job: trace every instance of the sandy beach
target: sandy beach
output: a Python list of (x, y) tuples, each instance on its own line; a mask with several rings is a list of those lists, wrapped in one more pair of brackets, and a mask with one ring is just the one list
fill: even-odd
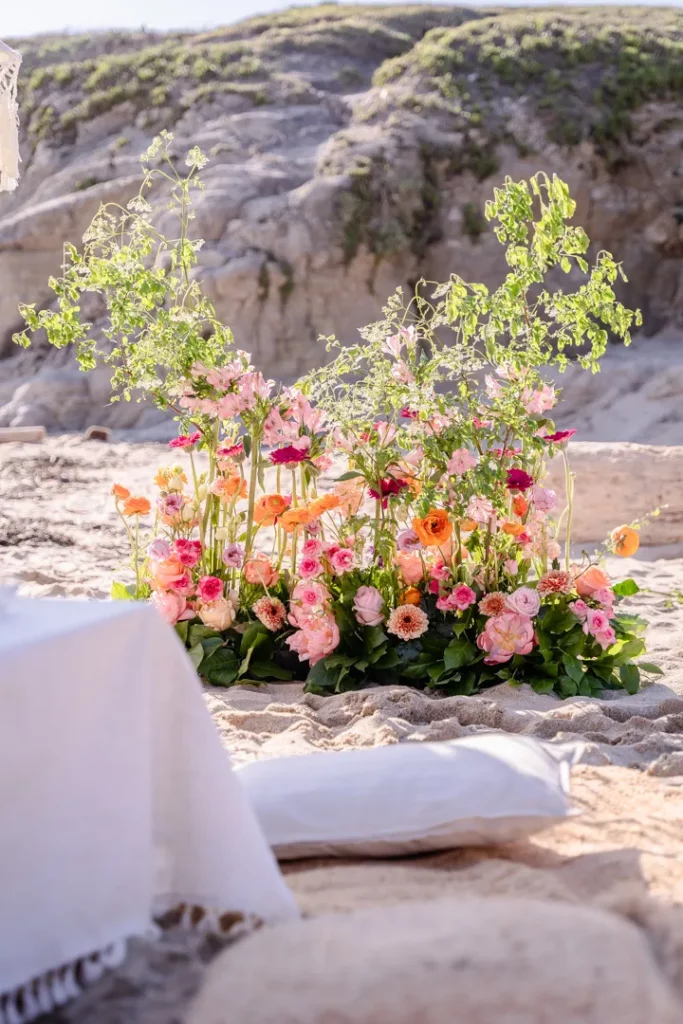
[[(435, 1022), (450, 1020), (441, 979), (432, 994), (409, 1006), (412, 1016), (388, 1017), (375, 996), (383, 971), (370, 980), (361, 964), (378, 932), (387, 936), (386, 969), (399, 970), (395, 941), (417, 929), (425, 941), (434, 934), (437, 976), (450, 901), (472, 901), (473, 920), (485, 913), (500, 922), (497, 950), (506, 961), (520, 955), (519, 979), (501, 979), (497, 1002), (471, 1003), (468, 1021), (549, 1020), (671, 1024), (683, 1014), (683, 663), (683, 561), (675, 545), (642, 549), (637, 559), (609, 562), (611, 573), (635, 578), (643, 592), (632, 602), (650, 621), (648, 659), (660, 665), (665, 675), (635, 695), (599, 701), (580, 698), (564, 701), (501, 685), (476, 698), (437, 698), (401, 687), (377, 688), (325, 698), (303, 694), (299, 683), (206, 690), (205, 699), (231, 757), (237, 764), (261, 757), (298, 756), (321, 750), (342, 750), (409, 741), (444, 740), (492, 729), (531, 735), (554, 744), (573, 744), (572, 799), (581, 814), (529, 841), (495, 849), (462, 851), (389, 862), (298, 862), (283, 866), (305, 916), (300, 924), (262, 931), (230, 946), (206, 966), (211, 952), (199, 939), (166, 935), (161, 945), (137, 943), (127, 964), (60, 1013), (60, 1022), (171, 1024), (203, 981), (202, 994), (188, 1016), (192, 1024), (291, 1022), (421, 1020)], [(52, 437), (40, 446), (1, 445), (0, 470), (4, 498), (0, 515), (0, 567), (4, 582), (14, 580), (24, 593), (39, 596), (106, 597), (111, 575), (125, 559), (125, 542), (107, 496), (115, 479), (145, 489), (165, 450), (155, 445), (104, 444)], [(549, 1014), (530, 1017), (520, 995), (526, 958), (552, 940), (544, 908), (560, 905), (558, 923), (574, 937), (562, 969), (554, 968), (558, 991), (569, 986), (593, 1007), (580, 1017), (560, 1000)], [(306, 958), (330, 941), (344, 967), (348, 999), (336, 1017), (325, 1015), (334, 1002), (330, 980), (303, 967)], [(596, 982), (586, 951), (607, 920), (602, 983)], [(509, 901), (514, 899), (519, 928), (517, 953), (504, 940)], [(225, 1016), (229, 989), (239, 975), (243, 1016)], [(429, 970), (419, 959), (412, 963), (412, 990), (428, 991)], [(475, 957), (461, 975), (466, 993), (484, 969)], [(644, 985), (624, 1003), (627, 975), (638, 970)], [(601, 1002), (595, 991), (607, 997), (620, 969), (624, 981), (619, 999)], [(286, 976), (288, 988), (278, 1008), (268, 993)], [(354, 993), (364, 992), (365, 1017), (350, 1016)], [(609, 959), (632, 942), (632, 966)], [(522, 1016), (501, 1016), (502, 1008), (514, 1004)], [(615, 1016), (594, 1016), (608, 1006), (621, 1008)], [(257, 967), (262, 986), (254, 990), (252, 976)], [(349, 935), (363, 936), (355, 953)]]

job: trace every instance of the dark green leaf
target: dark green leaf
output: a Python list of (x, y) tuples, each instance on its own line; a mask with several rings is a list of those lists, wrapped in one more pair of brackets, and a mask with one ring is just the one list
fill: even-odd
[(627, 664), (621, 666), (619, 670), (619, 675), (623, 688), (630, 694), (634, 694), (638, 691), (640, 682), (640, 672), (637, 666), (633, 664)]
[(465, 640), (454, 639), (444, 651), (444, 665), (447, 670), (455, 670), (470, 665), (477, 656), (479, 652), (478, 648), (473, 644)]

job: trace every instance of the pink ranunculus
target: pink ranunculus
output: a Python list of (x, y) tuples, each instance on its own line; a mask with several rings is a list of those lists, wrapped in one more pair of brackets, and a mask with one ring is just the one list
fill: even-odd
[(167, 622), (173, 626), (187, 610), (187, 601), (185, 597), (179, 594), (167, 591), (157, 590), (151, 596), (150, 602)]
[(451, 593), (451, 597), (455, 603), (455, 607), (460, 611), (464, 611), (477, 601), (477, 599), (475, 591), (467, 585), (463, 583), (455, 587)]
[(595, 641), (605, 650), (611, 646), (616, 642), (616, 635), (615, 630), (611, 627), (608, 628), (598, 633), (594, 634)]
[(600, 633), (604, 633), (610, 626), (609, 618), (604, 611), (596, 609), (588, 608), (586, 615), (586, 620), (583, 626), (583, 631), (588, 634), (596, 635)]
[(306, 607), (324, 606), (330, 601), (330, 594), (327, 588), (321, 582), (302, 581), (297, 583), (292, 592), (291, 598), (294, 603), (299, 602)]
[(154, 561), (162, 561), (170, 557), (171, 553), (171, 547), (168, 541), (161, 538), (157, 538), (148, 546), (147, 551), (148, 558)]
[(484, 660), (486, 664), (501, 664), (506, 662), (515, 655), (525, 655), (530, 653), (535, 642), (533, 624), (528, 616), (511, 611), (504, 611), (499, 615), (489, 618), (483, 632), (477, 637), (477, 645), (488, 654)]
[(342, 575), (352, 569), (355, 563), (355, 556), (353, 550), (346, 548), (341, 548), (328, 558), (332, 567), (336, 575)]
[(214, 576), (206, 575), (199, 579), (197, 587), (199, 596), (201, 601), (206, 603), (215, 601), (223, 595), (223, 581)]
[(303, 543), (302, 554), (307, 557), (313, 558), (317, 558), (323, 553), (323, 545), (318, 539), (310, 538)]
[(540, 608), (540, 598), (536, 590), (526, 587), (521, 587), (507, 596), (506, 601), (507, 605), (512, 611), (521, 615), (525, 615), (531, 618), (537, 614)]
[(225, 565), (232, 568), (241, 568), (244, 558), (244, 550), (240, 544), (235, 542), (226, 545), (222, 553), (221, 558)]
[(318, 558), (308, 556), (303, 558), (299, 561), (298, 570), (299, 575), (304, 579), (309, 579), (321, 575), (324, 570), (322, 563)]
[(557, 496), (555, 491), (535, 485), (532, 492), (533, 501), (535, 508), (541, 512), (546, 513), (552, 512), (557, 507)]
[(178, 493), (171, 493), (160, 496), (157, 500), (157, 506), (163, 516), (172, 517), (181, 512), (183, 507), (183, 496)]
[(570, 610), (574, 613), (580, 621), (585, 621), (587, 617), (588, 612), (590, 609), (586, 602), (580, 599), (570, 603), (569, 606)]
[(399, 533), (397, 539), (397, 546), (400, 551), (419, 551), (422, 547), (421, 542), (416, 532), (412, 529), (406, 529)]
[(361, 625), (376, 626), (384, 621), (384, 600), (380, 592), (374, 586), (360, 586), (355, 594), (353, 607), (356, 619)]
[(246, 582), (252, 585), (261, 585), (267, 588), (274, 586), (279, 581), (279, 571), (273, 566), (268, 558), (265, 554), (258, 554), (251, 557), (244, 565), (243, 572)]
[(200, 540), (188, 540), (183, 538), (179, 538), (174, 542), (174, 547), (182, 564), (190, 568), (195, 566), (201, 558), (202, 546)]
[(308, 661), (312, 665), (326, 657), (334, 651), (340, 642), (340, 633), (334, 617), (329, 613), (310, 617), (300, 629), (286, 640), (287, 645), (298, 654), (300, 661)]
[(465, 448), (461, 448), (454, 451), (447, 464), (447, 470), (450, 475), (456, 475), (460, 476), (476, 467), (478, 463), (478, 458), (476, 457)]
[(395, 562), (399, 569), (402, 579), (406, 585), (414, 585), (420, 581), (424, 575), (424, 568), (422, 560), (419, 555), (408, 551), (398, 551), (395, 556)]

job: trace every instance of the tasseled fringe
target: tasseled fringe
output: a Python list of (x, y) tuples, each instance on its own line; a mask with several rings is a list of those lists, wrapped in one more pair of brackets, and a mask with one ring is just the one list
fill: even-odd
[(18, 76), (22, 58), (20, 54), (0, 41), (0, 191), (12, 191), (17, 187), (19, 176), (19, 130), (17, 92)]
[(97, 981), (108, 970), (119, 966), (126, 957), (126, 941), (121, 941), (113, 944), (100, 951), (54, 971), (50, 971), (13, 991), (0, 996), (0, 1024), (25, 1024), (63, 1005), (80, 994), (83, 989)]
[[(120, 966), (126, 957), (127, 941), (120, 941), (74, 963), (46, 973), (9, 993), (0, 994), (0, 1024), (25, 1024), (65, 1004), (101, 978), (105, 971)], [(234, 939), (260, 926), (260, 920), (246, 917), (239, 911), (218, 914), (193, 903), (173, 903), (170, 909), (156, 917), (159, 928), (164, 929), (179, 927), (205, 934)]]

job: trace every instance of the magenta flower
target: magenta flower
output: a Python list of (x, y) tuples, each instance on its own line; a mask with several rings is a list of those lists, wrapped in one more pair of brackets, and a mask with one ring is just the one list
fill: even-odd
[(168, 447), (174, 449), (183, 449), (192, 448), (201, 438), (201, 432), (196, 432), (190, 435), (181, 435), (173, 439), (168, 443)]
[(218, 448), (216, 454), (222, 458), (235, 458), (242, 455), (244, 452), (244, 447), (241, 441), (229, 446), (225, 446)]
[(223, 592), (223, 583), (219, 578), (212, 576), (202, 576), (198, 582), (198, 592), (202, 602), (212, 602), (222, 596)]
[(563, 443), (568, 441), (578, 432), (574, 429), (559, 431), (549, 435), (543, 435), (543, 440), (554, 443)]
[(377, 499), (382, 499), (382, 507), (386, 510), (388, 503), (388, 497), (397, 495), (409, 485), (405, 480), (399, 480), (389, 477), (380, 481), (381, 491), (381, 495), (375, 488), (369, 488), (368, 492), (371, 497)]
[(270, 460), (274, 465), (283, 464), (288, 464), (297, 463), (309, 460), (308, 451), (299, 449), (293, 445), (288, 445), (271, 452)]
[(302, 578), (307, 579), (320, 575), (325, 570), (319, 559), (313, 556), (306, 556), (300, 560), (298, 568), (299, 574)]
[(533, 477), (524, 470), (517, 468), (512, 468), (507, 470), (506, 486), (508, 490), (515, 491), (525, 491), (532, 487), (534, 483)]
[(417, 419), (419, 414), (418, 411), (412, 410), (407, 407), (401, 409), (400, 418), (413, 420)]
[(201, 556), (202, 550), (202, 546), (200, 540), (189, 540), (182, 538), (178, 538), (175, 542), (174, 546), (181, 564), (187, 567), (192, 567), (197, 564)]

